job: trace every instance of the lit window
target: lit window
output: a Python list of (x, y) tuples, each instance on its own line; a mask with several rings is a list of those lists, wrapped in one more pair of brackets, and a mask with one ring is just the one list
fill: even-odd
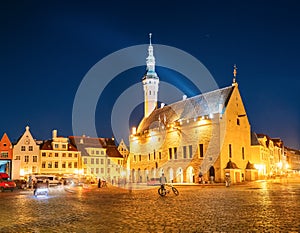
[(37, 160), (38, 156), (33, 156), (33, 162), (37, 162)]
[(1, 158), (8, 158), (8, 152), (1, 152)]

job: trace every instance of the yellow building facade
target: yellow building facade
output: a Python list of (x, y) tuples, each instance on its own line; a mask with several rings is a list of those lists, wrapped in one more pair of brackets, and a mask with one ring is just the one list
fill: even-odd
[[(189, 98), (184, 97), (181, 101), (153, 109), (151, 113), (147, 112), (137, 128), (135, 128), (129, 138), (130, 146), (130, 153), (128, 161), (130, 165), (130, 170), (129, 179), (133, 182), (146, 182), (151, 178), (159, 177), (163, 172), (170, 182), (185, 183), (197, 183), (200, 175), (207, 182), (224, 182), (225, 173), (230, 173), (233, 182), (240, 182), (244, 180), (250, 158), (251, 148), (251, 131), (250, 126), (244, 105), (236, 81), (236, 67), (234, 71), (233, 85)], [(148, 65), (149, 57), (153, 56), (153, 47), (147, 58), (147, 71), (143, 79), (144, 95), (158, 95), (158, 92), (145, 92), (150, 89), (145, 87), (147, 84), (158, 85), (159, 81), (154, 69), (155, 59), (150, 59), (152, 64)], [(145, 97), (144, 108), (149, 109), (149, 104), (152, 106), (152, 102), (148, 104), (148, 98)], [(157, 99), (157, 96), (152, 97), (152, 99)]]
[(39, 173), (44, 174), (53, 174), (64, 175), (68, 174), (73, 175), (77, 175), (81, 173), (81, 156), (80, 151), (78, 151), (76, 147), (69, 142), (68, 138), (64, 137), (57, 137), (57, 130), (53, 130), (52, 135), (52, 140), (45, 140), (42, 144), (40, 148), (40, 162), (39, 166), (40, 168)]
[(85, 136), (70, 136), (69, 139), (72, 144), (81, 152), (82, 166), (83, 171), (82, 174), (95, 180), (100, 179), (105, 180), (114, 184), (120, 183), (124, 176), (124, 160), (123, 155), (119, 152), (117, 147), (113, 138), (93, 138)]

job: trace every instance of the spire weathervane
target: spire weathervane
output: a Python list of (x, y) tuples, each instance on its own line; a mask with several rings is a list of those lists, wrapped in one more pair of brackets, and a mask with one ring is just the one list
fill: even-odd
[(237, 69), (237, 68), (236, 64), (234, 64), (233, 77), (234, 75), (233, 82), (234, 83), (236, 83)]
[(151, 39), (152, 35), (152, 33), (149, 33), (150, 46), (151, 45), (152, 45)]

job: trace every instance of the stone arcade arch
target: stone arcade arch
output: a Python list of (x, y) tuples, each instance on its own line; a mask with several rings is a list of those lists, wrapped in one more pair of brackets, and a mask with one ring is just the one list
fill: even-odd
[(167, 171), (168, 171), (167, 174), (168, 172), (167, 177), (167, 181), (171, 183), (172, 182), (174, 182), (174, 175), (173, 168), (168, 168)]
[(183, 183), (183, 169), (180, 167), (179, 167), (176, 172), (176, 176), (174, 182), (179, 183)]
[(186, 182), (189, 183), (194, 183), (195, 181), (195, 175), (194, 168), (191, 166), (190, 165), (187, 169), (186, 176)]
[(210, 182), (214, 182), (215, 178), (215, 169), (212, 165), (209, 169), (209, 176)]

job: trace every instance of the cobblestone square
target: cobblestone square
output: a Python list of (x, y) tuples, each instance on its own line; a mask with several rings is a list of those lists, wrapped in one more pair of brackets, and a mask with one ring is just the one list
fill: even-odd
[(0, 232), (23, 232), (45, 233), (50, 232), (74, 232), (78, 233), (95, 232), (211, 232), (300, 232), (300, 182), (286, 179), (245, 183), (227, 188), (223, 184), (186, 186), (176, 186), (180, 193), (178, 197), (171, 193), (164, 197), (160, 197), (157, 192), (157, 187), (139, 186), (139, 189), (127, 189), (110, 186), (106, 188), (99, 188), (94, 187), (66, 189), (62, 188), (51, 189), (48, 197), (35, 198), (30, 191), (21, 191), (0, 193), (1, 210), (0, 215)]

